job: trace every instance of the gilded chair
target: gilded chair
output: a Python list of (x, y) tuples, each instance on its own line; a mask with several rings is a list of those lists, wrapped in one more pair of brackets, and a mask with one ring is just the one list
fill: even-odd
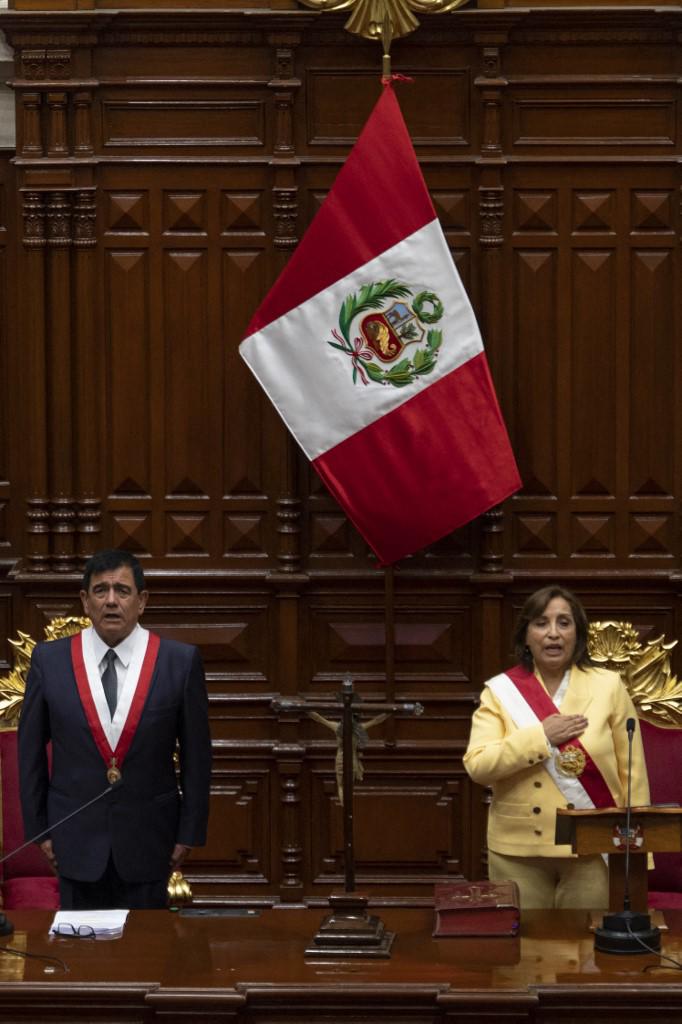
[[(590, 627), (589, 642), (590, 655), (597, 664), (618, 671), (626, 685), (636, 707), (645, 751), (652, 803), (682, 805), (682, 683), (670, 671), (670, 653), (678, 641), (664, 643), (664, 636), (642, 644), (636, 631), (629, 622), (593, 622)], [(682, 908), (682, 853), (655, 854), (655, 868), (649, 875), (649, 905), (653, 908)]]
[[(17, 728), (23, 700), (30, 661), (35, 642), (29, 635), (19, 632), (19, 640), (9, 640), (15, 651), (15, 666), (8, 676), (0, 679), (0, 854), (5, 855), (20, 847), (24, 841), (23, 825), (20, 806), (18, 781)], [(58, 883), (41, 851), (34, 844), (0, 865), (0, 907), (10, 910), (21, 908), (46, 909), (59, 909)], [(45, 640), (49, 641), (74, 634), (91, 624), (87, 617), (53, 618), (45, 628)], [(174, 906), (191, 900), (191, 890), (181, 872), (173, 872), (168, 883), (169, 900)]]

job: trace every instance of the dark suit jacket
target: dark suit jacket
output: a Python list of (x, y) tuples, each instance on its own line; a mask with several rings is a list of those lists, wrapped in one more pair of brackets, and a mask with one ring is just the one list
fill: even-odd
[[(122, 766), (122, 781), (101, 799), (50, 833), (61, 875), (81, 881), (95, 881), (103, 875), (111, 852), (118, 874), (127, 882), (155, 881), (168, 876), (170, 858), (175, 842), (192, 846), (205, 844), (208, 813), (211, 754), (206, 687), (200, 655), (195, 647), (162, 638), (150, 687), (135, 736)], [(26, 838), (31, 838), (107, 788), (106, 766), (88, 726), (72, 668), (70, 638), (38, 644), (33, 653), (19, 729), (20, 790)], [(173, 756), (179, 742), (181, 793), (177, 784)], [(51, 765), (49, 771), (47, 745), (51, 740)]]

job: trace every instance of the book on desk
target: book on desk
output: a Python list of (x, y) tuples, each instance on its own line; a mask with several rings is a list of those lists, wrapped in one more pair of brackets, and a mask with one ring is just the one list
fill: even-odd
[(433, 934), (434, 938), (477, 936), (513, 936), (518, 934), (520, 918), (520, 904), (518, 886), (512, 881), (491, 882), (487, 881), (473, 882), (460, 881), (437, 883), (434, 888), (434, 904), (435, 918)]

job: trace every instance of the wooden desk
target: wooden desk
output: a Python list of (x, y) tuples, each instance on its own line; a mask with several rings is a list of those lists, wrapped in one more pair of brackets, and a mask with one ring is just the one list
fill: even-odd
[[(304, 962), (303, 950), (323, 915), (317, 910), (274, 909), (253, 917), (188, 918), (164, 912), (131, 912), (122, 940), (101, 941), (47, 937), (51, 913), (27, 910), (12, 915), (16, 930), (11, 947), (62, 958), (70, 972), (45, 974), (44, 963), (0, 955), (0, 1022), (35, 1021), (142, 1024), (233, 1021), (242, 1024), (335, 1024), (347, 1021), (381, 1024), (431, 1024), (442, 1021), (498, 1023), (573, 1021), (589, 1024), (609, 1020), (679, 1022), (682, 1018), (682, 973), (655, 968), (644, 975), (643, 966), (657, 963), (657, 957), (610, 957), (595, 953), (586, 912), (526, 912), (520, 939), (433, 941), (430, 910), (385, 910), (380, 913), (387, 926), (397, 933), (390, 961)], [(664, 951), (682, 960), (682, 912), (667, 912), (668, 929), (663, 936)]]

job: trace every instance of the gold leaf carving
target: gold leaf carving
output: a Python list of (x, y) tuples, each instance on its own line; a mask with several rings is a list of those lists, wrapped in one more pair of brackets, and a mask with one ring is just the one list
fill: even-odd
[(348, 31), (370, 40), (379, 40), (382, 36), (382, 28), (386, 21), (390, 27), (390, 38), (396, 38), (409, 34), (418, 27), (419, 23), (413, 12), (426, 13), (444, 13), (463, 6), (469, 0), (300, 0), (307, 6), (319, 11), (351, 9), (351, 16), (344, 26)]
[(660, 727), (682, 728), (682, 682), (672, 673), (670, 665), (670, 653), (676, 645), (677, 641), (666, 643), (665, 636), (661, 636), (642, 645), (635, 630), (629, 622), (592, 622), (589, 630), (588, 649), (593, 660), (599, 664), (618, 671), (626, 685), (640, 718)]
[(25, 679), (15, 668), (9, 675), (0, 680), (0, 729), (11, 729), (17, 726), (25, 691)]
[[(15, 664), (8, 676), (0, 677), (0, 731), (13, 729), (17, 727), (23, 701), (32, 652), (37, 642), (28, 634), (18, 631), (18, 639), (9, 641), (15, 652)], [(90, 619), (86, 617), (68, 616), (70, 617), (55, 617), (44, 627), (45, 640), (49, 641), (73, 635), (90, 625)]]
[(591, 623), (589, 634), (589, 650), (592, 660), (599, 664), (619, 671), (620, 665), (628, 665), (632, 659), (641, 649), (638, 633), (629, 623), (608, 621)]
[(74, 635), (91, 625), (89, 617), (83, 617), (69, 616), (67, 617), (54, 617), (45, 627), (45, 640), (49, 641)]

